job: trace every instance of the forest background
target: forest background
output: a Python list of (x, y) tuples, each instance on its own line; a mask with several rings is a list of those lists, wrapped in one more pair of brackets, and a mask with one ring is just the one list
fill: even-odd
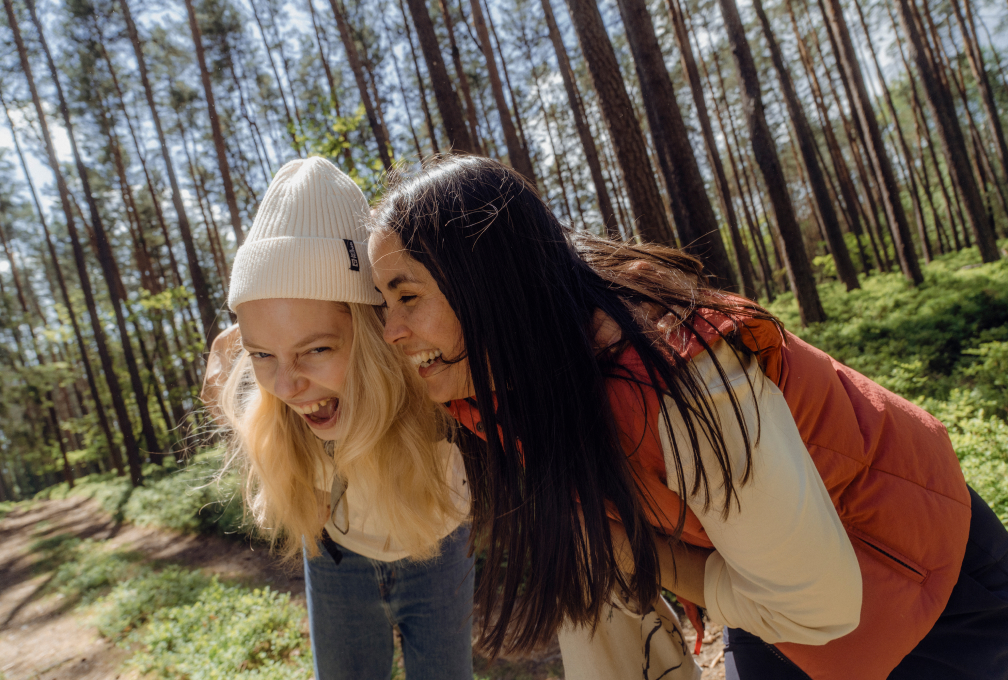
[[(496, 157), (527, 176), (559, 216), (578, 230), (682, 246), (702, 259), (714, 283), (757, 299), (813, 344), (937, 415), (947, 426), (967, 477), (1008, 526), (1008, 154), (1003, 127), (1008, 98), (1008, 7), (1000, 0), (571, 0), (180, 0), (158, 3), (128, 0), (5, 0), (0, 36), (0, 334), (0, 513), (68, 495), (93, 496), (116, 519), (187, 532), (243, 531), (233, 487), (207, 485), (219, 463), (198, 397), (207, 344), (231, 322), (225, 305), (230, 264), (274, 171), (292, 158), (324, 155), (350, 174), (373, 202), (381, 198), (389, 172), (410, 173), (429, 155), (454, 150)], [(189, 638), (211, 611), (246, 611), (249, 628), (219, 661), (222, 674), (272, 667), (271, 677), (303, 676), (308, 645), (285, 602), (174, 568), (152, 570), (128, 555), (62, 535), (41, 535), (31, 550), (53, 574), (49, 587), (104, 608), (99, 629), (112, 640), (144, 627), (142, 667), (172, 678), (217, 633)]]

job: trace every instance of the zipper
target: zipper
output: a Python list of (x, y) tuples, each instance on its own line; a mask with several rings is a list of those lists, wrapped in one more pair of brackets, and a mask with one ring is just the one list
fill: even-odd
[(851, 527), (845, 527), (850, 537), (855, 539), (865, 547), (869, 549), (869, 553), (884, 564), (888, 565), (895, 571), (903, 575), (916, 583), (921, 584), (928, 578), (930, 571), (885, 545), (876, 539)]

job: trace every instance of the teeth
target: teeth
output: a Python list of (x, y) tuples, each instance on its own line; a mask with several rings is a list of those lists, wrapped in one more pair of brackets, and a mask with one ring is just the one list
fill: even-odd
[(425, 368), (429, 366), (438, 358), (443, 354), (440, 350), (430, 350), (420, 352), (411, 356), (410, 359), (413, 364), (419, 368)]
[(332, 399), (330, 398), (312, 404), (301, 406), (290, 405), (292, 409), (293, 409), (300, 414), (305, 415), (314, 413), (318, 411)]

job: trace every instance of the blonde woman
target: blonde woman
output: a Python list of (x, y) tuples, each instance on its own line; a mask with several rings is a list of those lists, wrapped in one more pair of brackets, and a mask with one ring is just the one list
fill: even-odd
[(238, 327), (215, 341), (206, 394), (233, 433), (227, 464), (244, 470), (246, 508), (280, 555), (291, 560), (303, 555), (316, 678), (388, 679), (392, 667), (393, 625), (401, 629), (405, 667), (410, 678), (471, 678), (472, 559), (468, 555), (468, 495), (458, 449), (444, 441), (445, 424), (404, 355), (384, 342), (379, 296), (372, 284), (364, 226), (368, 205), (358, 186), (332, 164), (318, 157), (288, 163), (276, 174), (260, 206), (251, 233), (234, 258), (228, 304), (237, 315)]

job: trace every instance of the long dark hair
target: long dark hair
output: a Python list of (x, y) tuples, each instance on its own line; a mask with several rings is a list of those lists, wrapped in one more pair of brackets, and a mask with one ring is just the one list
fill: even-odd
[[(411, 256), (430, 271), (459, 320), (485, 433), (501, 433), (484, 441), (464, 432), (460, 436), (473, 498), (474, 534), (484, 539), (488, 555), (475, 600), (485, 614), (482, 645), (493, 654), (502, 648), (526, 650), (549, 639), (566, 619), (577, 625), (594, 625), (616, 587), (647, 605), (658, 596), (659, 575), (655, 530), (645, 518), (664, 514), (636, 481), (621, 442), (606, 390), (606, 377), (624, 377), (615, 361), (624, 349), (637, 350), (649, 377), (646, 387), (670, 397), (685, 422), (689, 441), (676, 444), (675, 486), (681, 498), (708, 491), (708, 474), (699, 457), (701, 437), (711, 440), (719, 463), (718, 480), (726, 490), (724, 514), (729, 510), (739, 472), (731, 469), (720, 426), (705, 387), (692, 375), (687, 360), (671, 349), (652, 312), (670, 315), (685, 333), (694, 333), (696, 308), (769, 317), (758, 305), (708, 289), (700, 262), (683, 252), (667, 247), (621, 244), (572, 232), (561, 224), (531, 186), (517, 173), (493, 160), (471, 156), (449, 156), (428, 164), (420, 173), (395, 183), (378, 208), (376, 230), (396, 233)], [(628, 577), (617, 567), (606, 508), (620, 516), (632, 548), (636, 572)], [(623, 332), (618, 344), (599, 353), (592, 330), (596, 309), (609, 316)], [(745, 438), (747, 464), (740, 481), (749, 478), (750, 438), (736, 400), (731, 398)], [(691, 455), (697, 475), (686, 481), (680, 459)], [(686, 516), (683, 502), (672, 538), (678, 539)], [(668, 431), (672, 431), (663, 398), (658, 399)]]

